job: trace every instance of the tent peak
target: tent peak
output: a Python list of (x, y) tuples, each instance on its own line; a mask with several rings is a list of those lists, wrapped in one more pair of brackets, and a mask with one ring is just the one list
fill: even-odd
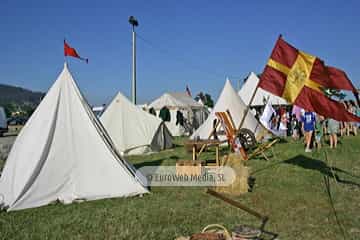
[(233, 88), (231, 83), (229, 79), (230, 78), (226, 78), (225, 84), (224, 87), (225, 89), (227, 86), (231, 86), (231, 88)]
[(251, 75), (255, 75), (256, 77), (258, 76), (254, 73), (256, 72), (251, 71), (250, 74)]
[(128, 98), (120, 91), (118, 91), (116, 95), (116, 96), (120, 96), (126, 98)]

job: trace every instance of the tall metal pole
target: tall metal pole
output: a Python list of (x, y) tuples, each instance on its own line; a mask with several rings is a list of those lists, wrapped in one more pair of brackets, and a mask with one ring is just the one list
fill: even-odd
[(133, 104), (136, 104), (136, 38), (135, 27), (133, 24), (132, 29), (132, 65), (132, 100)]
[(129, 22), (132, 26), (132, 66), (132, 100), (133, 104), (136, 104), (136, 37), (135, 26), (136, 28), (139, 24), (137, 20), (134, 16), (130, 16), (129, 18)]

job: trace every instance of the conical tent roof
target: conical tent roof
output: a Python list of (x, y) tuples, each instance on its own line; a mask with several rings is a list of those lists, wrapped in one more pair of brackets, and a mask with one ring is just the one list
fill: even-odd
[(60, 75), (18, 136), (12, 148), (3, 171), (0, 181), (0, 204), (9, 210), (16, 210), (41, 206), (57, 200), (68, 203), (77, 199), (88, 200), (135, 195), (148, 192), (134, 172), (132, 166), (123, 159), (115, 152), (112, 142), (84, 99), (66, 65)]
[[(167, 148), (172, 146), (172, 137), (166, 126), (161, 127), (162, 121), (158, 118), (144, 111), (132, 103), (124, 96), (119, 92), (106, 109), (100, 118), (100, 120), (110, 136), (118, 150), (130, 154), (140, 154), (149, 151)], [(156, 141), (152, 140), (156, 139)]]
[[(252, 102), (251, 106), (264, 106), (268, 100), (272, 105), (288, 105), (288, 104), (284, 99), (277, 96), (259, 87), (254, 98)], [(249, 76), (238, 93), (246, 105), (249, 105), (252, 96), (255, 90), (257, 85), (258, 85), (259, 79), (255, 73), (251, 72)]]
[[(212, 111), (205, 122), (195, 131), (191, 137), (193, 139), (198, 136), (202, 139), (207, 139), (212, 131), (213, 129), (213, 120), (216, 119), (215, 112), (223, 112), (229, 110), (234, 122), (236, 127), (238, 127), (242, 119), (246, 106), (234, 89), (231, 84), (229, 80), (226, 80), (224, 87)], [(264, 129), (263, 128), (250, 111), (249, 111), (242, 127), (250, 130), (258, 137)], [(225, 137), (220, 136), (222, 141)]]

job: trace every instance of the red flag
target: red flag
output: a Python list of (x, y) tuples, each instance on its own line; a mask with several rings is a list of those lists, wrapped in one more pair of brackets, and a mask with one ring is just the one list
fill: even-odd
[(292, 46), (284, 40), (280, 36), (276, 43), (269, 60), (260, 78), (259, 87), (271, 92), (285, 99), (290, 103), (297, 105), (307, 110), (315, 112), (325, 117), (329, 117), (341, 121), (353, 121), (360, 122), (360, 118), (352, 114), (345, 109), (341, 103), (329, 98), (325, 95), (324, 90), (328, 88), (342, 90), (350, 90), (355, 92), (356, 90), (351, 82), (343, 71), (332, 67), (327, 67), (319, 58), (303, 52)]
[(191, 97), (192, 96), (190, 90), (188, 86), (186, 84), (186, 90), (187, 94)]
[(66, 42), (66, 40), (64, 40), (64, 55), (66, 56), (70, 56), (86, 61), (86, 63), (88, 63), (88, 59), (86, 57), (86, 59), (79, 56), (75, 49), (69, 46)]
[[(341, 90), (341, 89), (345, 90), (352, 91), (357, 101), (359, 107), (360, 105), (359, 93), (358, 91), (347, 76), (345, 72), (341, 70), (334, 67), (327, 66), (328, 73), (331, 80), (331, 87), (328, 88), (331, 88)], [(339, 85), (340, 83), (340, 87)]]

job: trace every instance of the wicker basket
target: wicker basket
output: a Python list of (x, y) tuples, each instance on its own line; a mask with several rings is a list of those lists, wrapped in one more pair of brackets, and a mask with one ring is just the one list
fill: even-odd
[(193, 234), (190, 238), (190, 240), (232, 240), (231, 236), (227, 229), (223, 226), (218, 224), (213, 224), (206, 226), (202, 231), (201, 233)]

